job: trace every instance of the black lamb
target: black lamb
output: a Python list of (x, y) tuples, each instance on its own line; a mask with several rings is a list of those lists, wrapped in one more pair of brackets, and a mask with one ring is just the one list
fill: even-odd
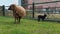
[(41, 18), (43, 22), (44, 20), (45, 19), (47, 15), (45, 14), (43, 15), (38, 15), (38, 20), (39, 22)]

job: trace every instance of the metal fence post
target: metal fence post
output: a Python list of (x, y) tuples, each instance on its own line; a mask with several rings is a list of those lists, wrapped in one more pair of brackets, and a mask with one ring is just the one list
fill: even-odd
[(46, 8), (47, 14), (49, 14), (49, 8)]
[(35, 12), (34, 1), (32, 5), (33, 9), (32, 7), (33, 12), (31, 13), (33, 13), (32, 16), (34, 19), (34, 10)]
[(5, 16), (5, 5), (2, 6), (3, 16)]

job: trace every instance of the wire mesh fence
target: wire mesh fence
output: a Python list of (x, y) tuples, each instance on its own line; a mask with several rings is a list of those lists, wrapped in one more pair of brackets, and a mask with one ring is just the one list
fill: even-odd
[[(52, 1), (54, 2), (50, 2), (38, 3), (34, 3), (34, 2), (31, 4), (23, 4), (25, 8), (26, 9), (26, 13), (27, 13), (25, 18), (29, 18), (33, 19), (31, 18), (37, 19), (38, 15), (42, 15), (47, 14), (47, 18), (45, 19), (51, 19), (52, 21), (52, 19), (56, 20), (60, 20), (60, 7), (58, 5), (60, 4), (58, 4), (60, 1)], [(8, 6), (2, 5), (4, 6), (0, 6), (0, 15), (3, 16), (8, 16), (12, 17), (13, 16), (13, 12), (8, 10), (8, 9), (5, 8), (10, 6)], [(25, 6), (26, 6), (27, 7), (25, 7)]]

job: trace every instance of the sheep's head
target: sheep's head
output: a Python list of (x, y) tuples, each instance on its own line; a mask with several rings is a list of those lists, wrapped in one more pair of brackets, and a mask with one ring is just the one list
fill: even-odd
[(8, 10), (14, 10), (16, 6), (17, 5), (13, 4), (9, 6)]

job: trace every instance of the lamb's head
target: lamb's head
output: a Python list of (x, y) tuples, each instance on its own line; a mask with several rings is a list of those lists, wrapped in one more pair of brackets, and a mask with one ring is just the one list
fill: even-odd
[(44, 14), (45, 17), (48, 15)]

